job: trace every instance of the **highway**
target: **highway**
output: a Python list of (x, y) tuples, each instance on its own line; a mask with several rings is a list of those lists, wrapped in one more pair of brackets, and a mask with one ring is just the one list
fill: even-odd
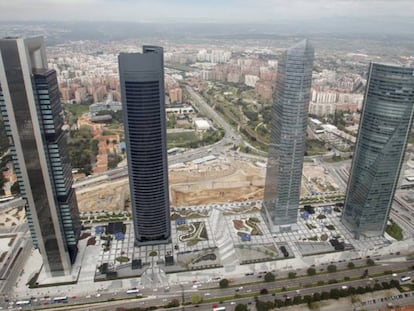
[[(325, 273), (312, 276), (307, 276), (290, 279), (286, 278), (267, 283), (263, 281), (264, 272), (235, 279), (230, 288), (220, 289), (218, 285), (218, 280), (212, 280), (203, 283), (199, 282), (194, 283), (190, 282), (183, 284), (170, 284), (170, 290), (165, 292), (163, 288), (142, 288), (140, 292), (145, 298), (137, 300), (131, 300), (131, 295), (126, 294), (126, 290), (111, 288), (111, 292), (99, 291), (96, 295), (83, 297), (70, 297), (65, 305), (65, 310), (69, 310), (70, 306), (76, 304), (75, 310), (114, 310), (118, 307), (154, 306), (165, 305), (173, 299), (177, 299), (181, 302), (183, 297), (185, 302), (191, 301), (191, 296), (197, 293), (205, 300), (210, 299), (217, 302), (223, 297), (233, 297), (237, 294), (242, 295), (247, 295), (251, 297), (237, 299), (238, 302), (248, 303), (254, 301), (253, 296), (259, 296), (260, 290), (266, 288), (269, 292), (283, 288), (292, 288), (294, 289), (273, 295), (260, 295), (260, 299), (283, 299), (283, 295), (294, 296), (299, 291), (301, 295), (324, 291), (328, 291), (332, 288), (339, 288), (344, 285), (356, 287), (360, 286), (373, 285), (376, 280), (383, 281), (397, 280), (403, 275), (414, 276), (412, 272), (404, 272), (394, 277), (390, 275), (381, 276), (376, 278), (367, 278), (333, 284), (327, 284), (329, 280), (342, 280), (346, 277), (360, 277), (367, 268), (370, 276), (381, 273), (387, 270), (397, 271), (403, 269), (409, 269), (414, 263), (409, 261), (394, 262), (390, 260), (384, 262), (380, 265), (342, 270), (335, 273)], [(40, 309), (46, 307), (42, 304), (47, 303), (50, 309), (51, 297), (46, 299), (34, 301), (31, 307), (33, 309)], [(214, 302), (200, 305), (200, 310), (211, 307)], [(366, 259), (352, 260), (358, 265), (363, 264)], [(228, 299), (223, 305), (232, 306), (231, 302), (236, 300)], [(336, 263), (337, 267), (345, 267), (347, 262)], [(315, 267), (319, 273), (321, 269), (326, 269), (326, 265)], [(324, 285), (316, 286), (317, 281), (324, 281)], [(189, 306), (184, 309), (191, 310), (195, 306)], [(83, 308), (79, 304), (89, 304)], [(305, 274), (304, 269), (297, 273)], [(104, 307), (98, 304), (99, 302), (104, 303)], [(388, 257), (381, 257), (382, 260)], [(107, 301), (113, 299), (117, 301)]]

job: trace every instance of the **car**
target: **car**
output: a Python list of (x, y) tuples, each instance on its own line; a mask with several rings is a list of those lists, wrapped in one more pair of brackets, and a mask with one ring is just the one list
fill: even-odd
[(344, 284), (341, 288), (341, 289), (346, 290), (348, 287), (345, 285)]
[(243, 286), (241, 286), (237, 289), (242, 290), (243, 290)]
[(233, 301), (229, 303), (232, 305), (234, 305), (236, 303)]
[(205, 293), (204, 296), (210, 296), (212, 294), (208, 293)]
[(213, 308), (217, 308), (219, 306), (217, 304), (213, 304), (212, 307)]
[(399, 275), (397, 273), (393, 273), (392, 275), (393, 277), (397, 277)]

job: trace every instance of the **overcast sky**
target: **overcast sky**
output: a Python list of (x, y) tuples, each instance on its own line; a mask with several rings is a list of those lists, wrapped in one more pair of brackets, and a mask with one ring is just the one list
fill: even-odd
[(194, 21), (201, 22), (274, 22), (284, 20), (294, 20), (308, 18), (335, 17), (383, 17), (392, 19), (400, 17), (414, 17), (414, 0), (0, 0), (0, 20), (4, 21), (11, 20), (47, 20), (74, 21), (78, 20), (89, 21), (123, 21), (146, 22), (177, 22), (181, 21), (190, 22)]

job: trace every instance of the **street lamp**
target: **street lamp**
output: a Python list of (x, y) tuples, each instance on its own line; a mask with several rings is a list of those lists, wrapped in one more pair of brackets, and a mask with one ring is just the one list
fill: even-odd
[(181, 290), (181, 300), (182, 310), (184, 310), (184, 299), (185, 301), (184, 292), (184, 288), (183, 284), (178, 285), (180, 286)]

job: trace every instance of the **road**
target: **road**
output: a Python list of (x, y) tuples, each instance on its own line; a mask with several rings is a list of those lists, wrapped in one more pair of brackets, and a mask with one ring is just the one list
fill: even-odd
[[(100, 291), (97, 295), (82, 297), (70, 297), (64, 309), (69, 309), (71, 305), (76, 304), (76, 310), (115, 310), (118, 306), (128, 307), (165, 305), (173, 299), (177, 299), (181, 302), (184, 297), (184, 302), (190, 302), (193, 294), (198, 293), (205, 300), (210, 299), (218, 301), (223, 297), (234, 297), (235, 294), (246, 295), (258, 294), (264, 287), (269, 291), (278, 290), (282, 288), (293, 288), (294, 290), (276, 294), (275, 296), (269, 295), (260, 295), (261, 299), (273, 299), (277, 298), (281, 299), (285, 295), (292, 296), (296, 294), (298, 288), (301, 295), (329, 290), (332, 288), (339, 288), (345, 284), (348, 286), (357, 286), (361, 285), (374, 284), (375, 280), (382, 281), (394, 279), (398, 280), (402, 273), (395, 277), (387, 275), (372, 279), (368, 278), (344, 282), (337, 284), (325, 284), (330, 280), (336, 280), (340, 281), (346, 277), (360, 277), (367, 268), (371, 276), (389, 270), (396, 271), (402, 269), (407, 269), (413, 265), (413, 262), (396, 262), (386, 259), (394, 257), (388, 256), (380, 258), (388, 260), (379, 265), (368, 267), (361, 267), (349, 270), (350, 269), (327, 274), (326, 273), (313, 276), (306, 276), (293, 279), (281, 279), (268, 283), (263, 282), (263, 273), (250, 276), (244, 276), (238, 279), (234, 279), (232, 287), (221, 289), (218, 286), (218, 280), (210, 280), (209, 282), (199, 283), (199, 281), (196, 289), (192, 282), (181, 284), (170, 284), (169, 292), (165, 292), (163, 288), (142, 288), (140, 293), (148, 298), (130, 300), (132, 295), (126, 294), (126, 290), (116, 289), (111, 289), (111, 292)], [(32, 309), (38, 309), (43, 307), (42, 303), (51, 303), (50, 298), (41, 300), (33, 302)], [(237, 299), (245, 304), (253, 301), (253, 297)], [(352, 261), (359, 265), (363, 264), (366, 259), (354, 260)], [(311, 284), (315, 285), (319, 281), (324, 281), (325, 285), (309, 287)], [(319, 273), (321, 269), (326, 270), (326, 265), (322, 265), (316, 268)], [(343, 262), (341, 263), (336, 263), (338, 267), (344, 267), (347, 263)], [(105, 307), (99, 304), (94, 306), (93, 303), (104, 302)], [(223, 303), (230, 306), (233, 299)], [(78, 304), (84, 304), (89, 303), (84, 309)], [(412, 272), (406, 272), (402, 275), (412, 275)], [(200, 305), (201, 310), (205, 309), (205, 305)], [(287, 275), (278, 275), (278, 279)], [(307, 273), (302, 270), (297, 273)], [(195, 306), (189, 306), (188, 311)], [(212, 303), (208, 303), (209, 309)], [(107, 301), (114, 299), (118, 301)]]

